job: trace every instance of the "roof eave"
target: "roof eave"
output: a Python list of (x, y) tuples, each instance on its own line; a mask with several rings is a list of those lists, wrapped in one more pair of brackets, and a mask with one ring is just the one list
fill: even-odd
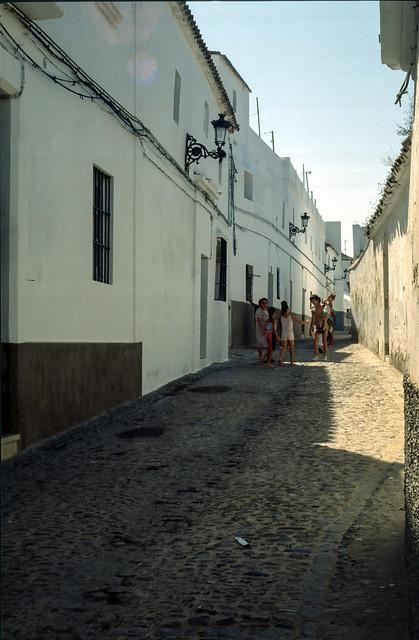
[(190, 36), (189, 41), (194, 44), (198, 59), (203, 67), (209, 81), (215, 91), (228, 119), (231, 123), (231, 130), (239, 130), (239, 127), (234, 110), (211, 55), (204, 41), (190, 9), (184, 0), (176, 0), (169, 3), (175, 17), (180, 23), (182, 28), (186, 28)]

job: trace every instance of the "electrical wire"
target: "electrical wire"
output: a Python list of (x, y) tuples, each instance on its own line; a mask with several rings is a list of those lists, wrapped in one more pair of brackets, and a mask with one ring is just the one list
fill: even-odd
[[(412, 39), (414, 43), (410, 48), (410, 55), (409, 68), (407, 72), (404, 80), (396, 96), (395, 104), (399, 104), (400, 108), (402, 106), (401, 103), (402, 98), (408, 91), (408, 87), (410, 79), (416, 63), (416, 59), (418, 31), (418, 20), (416, 16), (416, 23), (414, 29), (414, 33)], [(413, 10), (419, 10), (419, 1), (415, 4), (411, 6)]]
[[(222, 217), (228, 222), (223, 213), (212, 200), (204, 189), (195, 184), (187, 173), (151, 132), (141, 121), (138, 117), (129, 112), (109, 94), (66, 54), (44, 31), (13, 4), (7, 3), (6, 8), (17, 17), (22, 24), (26, 27), (32, 36), (31, 40), (35, 45), (34, 38), (54, 58), (69, 69), (72, 75), (57, 66), (38, 45), (36, 45), (41, 54), (49, 60), (61, 74), (66, 74), (66, 79), (50, 73), (39, 64), (34, 59), (13, 37), (0, 21), (0, 28), (4, 37), (16, 56), (32, 65), (38, 71), (58, 85), (81, 98), (90, 100), (99, 106), (104, 105), (106, 112), (118, 119), (123, 128), (136, 136), (141, 141), (147, 139), (158, 152), (197, 190), (203, 195), (206, 201), (211, 203), (217, 214)], [(72, 88), (70, 84), (74, 87), (78, 84), (85, 93)]]

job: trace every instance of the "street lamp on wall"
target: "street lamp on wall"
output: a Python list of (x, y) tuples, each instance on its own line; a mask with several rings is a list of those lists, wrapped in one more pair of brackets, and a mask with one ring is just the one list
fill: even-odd
[(338, 261), (336, 257), (335, 257), (332, 259), (333, 267), (330, 266), (326, 264), (324, 264), (324, 270), (325, 276), (328, 271), (333, 271), (336, 269), (336, 265)]
[(216, 159), (218, 158), (220, 163), (221, 163), (226, 154), (222, 147), (225, 146), (226, 134), (231, 125), (229, 121), (225, 120), (225, 113), (220, 113), (218, 120), (213, 120), (211, 124), (213, 125), (215, 133), (215, 144), (217, 148), (214, 150), (209, 151), (204, 145), (200, 143), (191, 135), (187, 134), (186, 138), (185, 159), (185, 170), (187, 171), (190, 165), (195, 162), (198, 163), (203, 158), (210, 157)]
[(305, 233), (307, 228), (310, 217), (305, 211), (301, 216), (302, 229), (296, 227), (293, 223), (289, 223), (289, 239), (290, 239), (295, 235), (298, 233)]

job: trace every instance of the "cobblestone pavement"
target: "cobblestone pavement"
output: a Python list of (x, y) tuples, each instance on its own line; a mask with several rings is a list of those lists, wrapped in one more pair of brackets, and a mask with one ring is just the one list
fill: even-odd
[[(298, 345), (296, 367), (260, 368), (252, 351), (236, 351), (229, 363), (208, 368), (31, 449), (3, 465), (3, 640), (195, 639), (280, 640), (404, 640), (406, 636), (406, 594), (403, 561), (403, 404), (401, 375), (360, 346), (340, 340), (328, 362), (312, 362), (308, 343)], [(244, 547), (234, 538), (239, 535), (250, 544)]]

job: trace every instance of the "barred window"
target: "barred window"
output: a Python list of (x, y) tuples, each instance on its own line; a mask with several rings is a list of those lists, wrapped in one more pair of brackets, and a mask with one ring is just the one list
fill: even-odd
[(216, 261), (215, 286), (215, 300), (226, 301), (227, 273), (227, 243), (225, 239), (219, 237), (217, 238)]
[(112, 194), (112, 177), (102, 172), (94, 166), (93, 171), (93, 280), (104, 283), (112, 284)]
[(280, 268), (277, 268), (276, 273), (276, 295), (277, 299), (280, 299)]

